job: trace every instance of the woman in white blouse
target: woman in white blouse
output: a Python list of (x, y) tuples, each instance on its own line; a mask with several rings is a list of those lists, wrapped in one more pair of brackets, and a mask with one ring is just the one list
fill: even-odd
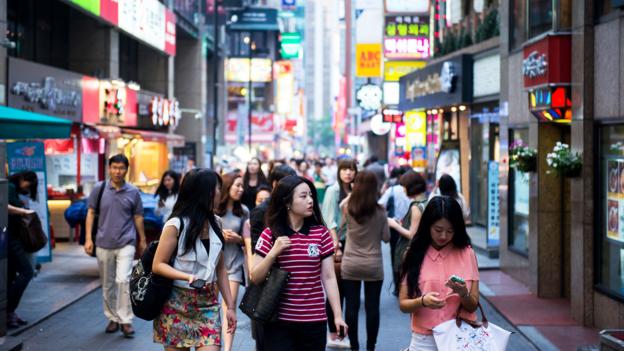
[(174, 206), (177, 200), (180, 187), (180, 174), (171, 170), (169, 170), (164, 173), (154, 196), (158, 198), (158, 202), (155, 211), (156, 215), (162, 217), (163, 221), (167, 221), (172, 212)]

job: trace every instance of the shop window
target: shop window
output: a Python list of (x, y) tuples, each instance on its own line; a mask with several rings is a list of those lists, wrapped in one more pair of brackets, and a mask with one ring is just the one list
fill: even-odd
[(510, 4), (510, 20), (510, 28), (509, 32), (510, 38), (510, 49), (515, 49), (520, 48), (522, 44), (526, 41), (526, 0), (512, 0)]
[(553, 30), (553, 0), (528, 0), (528, 39), (532, 38), (546, 32)]
[(595, 2), (595, 13), (596, 19), (600, 20), (601, 18), (605, 17), (609, 17), (613, 18), (614, 16), (609, 15), (619, 15), (622, 11), (622, 6), (624, 6), (624, 0), (599, 0)]
[[(509, 173), (509, 229), (508, 233), (509, 237), (509, 247), (511, 250), (524, 255), (528, 255), (529, 241), (529, 174), (510, 168)], [(526, 144), (529, 139), (528, 128), (514, 129), (510, 131), (510, 144), (521, 140)]]
[(597, 244), (598, 286), (608, 291), (624, 298), (624, 215), (624, 157), (624, 125), (615, 125), (601, 128), (599, 153), (600, 153), (598, 205), (598, 214), (597, 219), (599, 236)]
[(458, 112), (453, 112), (447, 111), (443, 113), (442, 119), (443, 117), (442, 124), (442, 131), (443, 141), (455, 141), (459, 140), (459, 116)]

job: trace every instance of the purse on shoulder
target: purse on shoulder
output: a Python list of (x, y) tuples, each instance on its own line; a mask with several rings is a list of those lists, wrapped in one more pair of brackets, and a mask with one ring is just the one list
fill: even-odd
[(257, 285), (250, 282), (242, 298), (239, 308), (244, 313), (252, 320), (264, 323), (276, 320), (280, 296), (286, 286), (290, 273), (277, 267), (277, 264), (274, 264), (264, 280), (261, 284)]
[(14, 216), (15, 220), (17, 235), (22, 243), (25, 251), (28, 253), (33, 253), (38, 251), (47, 245), (47, 237), (43, 229), (41, 221), (36, 213), (31, 213), (20, 216)]

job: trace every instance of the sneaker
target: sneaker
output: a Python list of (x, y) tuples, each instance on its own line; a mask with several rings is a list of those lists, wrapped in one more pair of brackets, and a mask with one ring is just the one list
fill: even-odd
[(105, 330), (105, 332), (109, 334), (112, 333), (113, 333), (119, 330), (119, 323), (112, 321), (110, 321), (107, 326)]
[(132, 326), (132, 324), (121, 324), (121, 330), (125, 338), (133, 338), (135, 334), (135, 332)]
[(348, 338), (342, 339), (344, 340), (334, 339), (336, 340), (330, 339), (332, 338), (328, 336), (327, 345), (327, 347), (341, 349), (350, 349), (351, 347), (350, 342)]

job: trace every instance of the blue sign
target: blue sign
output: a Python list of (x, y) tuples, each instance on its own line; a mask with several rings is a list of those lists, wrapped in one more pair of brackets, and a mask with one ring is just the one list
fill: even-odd
[(282, 0), (282, 7), (295, 7), (296, 5), (296, 0)]
[(9, 175), (29, 170), (35, 172), (38, 178), (37, 201), (27, 198), (22, 198), (27, 202), (27, 207), (36, 212), (39, 217), (45, 233), (48, 239), (46, 246), (36, 253), (38, 262), (50, 262), (52, 258), (50, 239), (46, 183), (47, 185), (44, 146), (43, 142), (13, 142), (7, 144), (7, 158)]
[(487, 240), (487, 247), (496, 247), (499, 245), (500, 237), (500, 208), (499, 185), (499, 163), (496, 161), (489, 161), (488, 168), (488, 217)]

